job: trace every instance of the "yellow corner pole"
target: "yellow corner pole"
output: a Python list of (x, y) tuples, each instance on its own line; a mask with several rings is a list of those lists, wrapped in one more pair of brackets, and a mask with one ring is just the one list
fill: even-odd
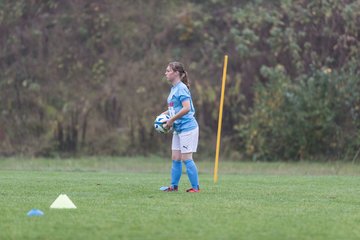
[(214, 183), (217, 183), (218, 179), (218, 164), (219, 160), (220, 144), (221, 135), (222, 123), (223, 108), (224, 100), (225, 89), (226, 77), (227, 67), (228, 59), (228, 55), (225, 55), (224, 58), (224, 65), (223, 70), (222, 83), (221, 94), (219, 110), (218, 127), (217, 137), (216, 148), (215, 164), (214, 173)]

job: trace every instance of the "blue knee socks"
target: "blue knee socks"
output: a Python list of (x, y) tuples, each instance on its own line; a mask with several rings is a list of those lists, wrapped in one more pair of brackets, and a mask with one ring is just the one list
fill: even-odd
[(194, 161), (191, 159), (184, 161), (186, 168), (188, 177), (193, 189), (199, 189), (198, 172), (197, 168)]
[(174, 159), (172, 163), (171, 176), (171, 184), (173, 187), (178, 186), (182, 173), (182, 165), (181, 161), (175, 160)]

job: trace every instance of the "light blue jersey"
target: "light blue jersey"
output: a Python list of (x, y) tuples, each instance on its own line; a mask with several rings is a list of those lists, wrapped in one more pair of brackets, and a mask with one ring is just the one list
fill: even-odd
[(176, 114), (182, 109), (182, 102), (187, 100), (190, 101), (190, 111), (186, 114), (180, 118), (175, 121), (173, 125), (174, 130), (178, 133), (185, 132), (195, 129), (195, 128), (199, 126), (194, 116), (195, 112), (195, 108), (194, 108), (190, 92), (186, 85), (182, 82), (180, 81), (179, 83), (172, 87), (169, 95), (167, 100), (168, 106), (173, 106)]

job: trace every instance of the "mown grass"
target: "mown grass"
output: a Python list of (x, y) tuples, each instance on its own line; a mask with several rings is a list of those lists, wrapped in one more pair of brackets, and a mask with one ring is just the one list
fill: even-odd
[[(154, 156), (148, 157), (124, 157), (120, 158), (112, 157), (99, 157), (54, 159), (38, 158), (0, 158), (0, 169), (7, 170), (54, 171), (74, 171), (97, 172), (101, 171), (108, 172), (130, 172), (153, 173), (168, 172), (170, 167), (170, 160)], [(360, 164), (355, 164), (347, 162), (251, 162), (221, 161), (220, 159), (219, 168), (220, 179), (222, 174), (247, 174), (276, 175), (356, 175), (360, 176)], [(214, 163), (213, 159), (204, 159), (200, 160), (195, 159), (201, 173), (206, 174), (213, 174)]]
[[(312, 164), (304, 163), (294, 164), (274, 163), (273, 164), (221, 162), (219, 183), (214, 184), (212, 178), (212, 164), (208, 162), (199, 162), (200, 176), (202, 192), (198, 194), (185, 193), (188, 183), (186, 175), (182, 176), (180, 192), (164, 193), (158, 190), (161, 185), (168, 183), (170, 163), (164, 159), (155, 158), (101, 158), (57, 160), (41, 159), (0, 159), (0, 239), (360, 239), (360, 207), (359, 165), (335, 164)], [(61, 210), (48, 208), (60, 193), (66, 193), (79, 208), (73, 210)], [(27, 217), (26, 213), (33, 208), (41, 209), (46, 214), (41, 217)]]

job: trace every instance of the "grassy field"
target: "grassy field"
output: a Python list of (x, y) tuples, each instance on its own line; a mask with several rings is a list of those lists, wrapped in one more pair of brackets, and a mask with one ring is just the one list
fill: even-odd
[[(328, 239), (360, 239), (360, 165), (333, 163), (322, 164), (298, 163), (248, 163), (220, 162), (219, 183), (213, 184), (212, 177), (212, 162), (198, 162), (202, 192), (193, 194), (183, 192), (188, 186), (187, 175), (183, 174), (179, 192), (169, 193), (159, 192), (159, 187), (168, 183), (169, 177), (170, 162), (156, 157), (147, 158), (89, 158), (60, 160), (38, 159), (0, 159), (0, 239)], [(49, 209), (50, 205), (61, 192), (67, 194), (78, 208), (71, 210)], [(32, 208), (40, 209), (46, 214), (41, 217), (29, 217), (25, 214)]]

